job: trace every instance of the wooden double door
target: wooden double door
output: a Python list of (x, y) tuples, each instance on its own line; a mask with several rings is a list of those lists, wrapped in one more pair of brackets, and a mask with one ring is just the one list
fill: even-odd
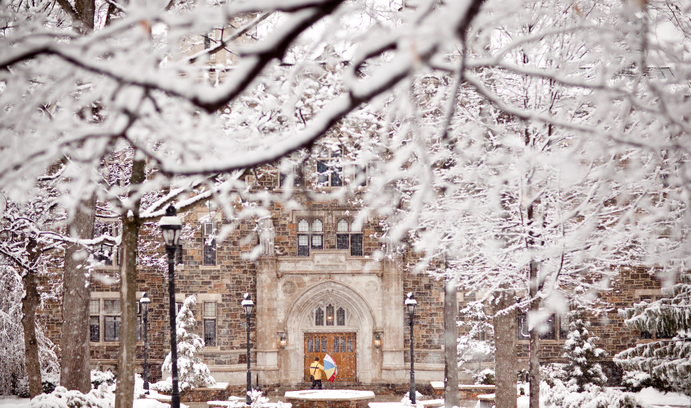
[[(338, 370), (335, 380), (337, 382), (352, 382), (357, 381), (356, 358), (356, 333), (305, 333), (304, 342), (304, 380), (309, 382), (309, 367), (314, 361), (314, 357), (319, 357), (320, 364), (324, 365), (323, 359), (326, 354), (330, 355), (335, 362)], [(327, 381), (324, 377), (322, 381)]]

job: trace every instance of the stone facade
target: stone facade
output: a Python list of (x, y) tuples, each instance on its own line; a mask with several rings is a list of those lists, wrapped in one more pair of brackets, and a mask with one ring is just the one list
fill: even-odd
[[(204, 334), (204, 303), (215, 303), (213, 315), (207, 317), (215, 322), (215, 345), (206, 347), (201, 355), (217, 380), (240, 386), (246, 382), (246, 329), (244, 312), (240, 304), (243, 293), (249, 293), (256, 302), (250, 325), (252, 378), (263, 388), (305, 384), (306, 334), (338, 332), (356, 333), (355, 368), (356, 383), (374, 386), (408, 383), (410, 365), (408, 316), (403, 303), (406, 292), (414, 292), (418, 303), (414, 331), (416, 381), (420, 384), (443, 380), (443, 283), (424, 273), (415, 274), (406, 266), (414, 263), (413, 256), (408, 254), (402, 259), (382, 255), (386, 250), (378, 239), (382, 232), (378, 219), (372, 216), (362, 221), (361, 229), (353, 225), (359, 212), (356, 204), (312, 195), (303, 197), (299, 191), (295, 197), (303, 204), (300, 209), (278, 203), (271, 205), (269, 219), (235, 222), (224, 218), (221, 211), (202, 204), (180, 215), (186, 227), (181, 261), (176, 268), (177, 303), (193, 293), (199, 298), (195, 312), (198, 334)], [(627, 330), (615, 310), (659, 293), (659, 282), (643, 269), (622, 269), (620, 279), (613, 283), (613, 289), (601, 294), (601, 299), (613, 304), (610, 312), (593, 320), (593, 329), (610, 356), (641, 341), (640, 334)], [(142, 263), (138, 273), (138, 298), (145, 291), (151, 300), (149, 312), (149, 357), (152, 381), (161, 377), (160, 366), (169, 348), (168, 287), (163, 245), (148, 246), (142, 256), (154, 260)], [(97, 269), (92, 282), (92, 299), (119, 299), (117, 284), (106, 283), (117, 279), (117, 263)], [(106, 341), (102, 332), (99, 341), (92, 342), (92, 362), (95, 367), (116, 369), (118, 341)], [(299, 254), (300, 223), (304, 220), (311, 225), (318, 219), (321, 223), (322, 248)], [(331, 304), (346, 311), (343, 325), (315, 326), (315, 310)], [(59, 303), (52, 303), (43, 317), (53, 341), (60, 344), (61, 319)], [(561, 361), (563, 339), (541, 341), (541, 355), (544, 362)], [(338, 233), (362, 235), (362, 253), (353, 255), (349, 249), (339, 249)], [(215, 246), (215, 265), (205, 265), (204, 247), (212, 239), (205, 230), (206, 223), (214, 223), (214, 234), (222, 234)], [(276, 174), (261, 171), (253, 183), (268, 189), (278, 185)], [(519, 368), (527, 368), (527, 341), (518, 340)], [(161, 242), (154, 225), (145, 227), (141, 241)], [(138, 366), (143, 364), (143, 341), (137, 347)], [(261, 255), (250, 261), (249, 256), (261, 242)], [(338, 231), (341, 219), (348, 225), (348, 231)]]

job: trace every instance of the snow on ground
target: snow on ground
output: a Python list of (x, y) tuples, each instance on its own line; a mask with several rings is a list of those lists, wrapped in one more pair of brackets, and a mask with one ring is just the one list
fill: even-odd
[[(11, 396), (10, 397), (0, 396), (0, 408), (31, 408), (30, 399), (26, 398), (19, 398)], [(134, 401), (133, 408), (169, 408), (170, 404), (161, 402), (155, 399), (136, 399)], [(182, 408), (186, 408), (188, 406), (182, 403), (181, 406)]]
[[(636, 394), (640, 399), (656, 408), (668, 408), (691, 407), (691, 398), (679, 393), (663, 393), (651, 388), (647, 388)], [(19, 398), (11, 396), (0, 396), (0, 408), (30, 408), (30, 400), (27, 398)], [(135, 400), (133, 408), (167, 408), (170, 404), (153, 399), (151, 395), (149, 398)], [(352, 390), (320, 390), (323, 392), (314, 394), (321, 394), (320, 397), (332, 396), (328, 399), (335, 399), (349, 395), (353, 397)], [(391, 402), (386, 403), (382, 402), (374, 402), (369, 404), (371, 408), (411, 408), (401, 403)], [(518, 398), (518, 408), (528, 408), (528, 397), (522, 396)], [(432, 400), (438, 404), (443, 400)], [(418, 402), (430, 403), (430, 400)], [(182, 408), (187, 405), (181, 404)]]

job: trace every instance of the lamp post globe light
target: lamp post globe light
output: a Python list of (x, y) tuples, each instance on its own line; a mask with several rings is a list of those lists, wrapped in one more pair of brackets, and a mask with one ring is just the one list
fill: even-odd
[(182, 226), (180, 219), (176, 215), (176, 208), (171, 204), (166, 211), (166, 215), (162, 217), (159, 223), (165, 243), (166, 252), (168, 257), (169, 303), (170, 331), (171, 356), (172, 368), (172, 381), (171, 408), (180, 408), (180, 395), (178, 385), (177, 354), (176, 324), (175, 307), (175, 295), (174, 272), (175, 252), (179, 243)]
[(414, 365), (414, 357), (413, 353), (414, 347), (413, 335), (414, 317), (417, 302), (412, 292), (409, 292), (405, 301), (405, 304), (408, 310), (409, 315), (410, 327), (410, 362), (411, 366), (410, 371), (410, 383), (409, 398), (412, 405), (416, 404), (416, 392), (415, 388)]
[(148, 349), (148, 307), (151, 302), (146, 293), (143, 293), (142, 298), (139, 300), (143, 316), (143, 323), (144, 329), (143, 333), (144, 341), (144, 368), (143, 377), (145, 394), (149, 395), (149, 382)]
[(247, 336), (247, 388), (246, 405), (251, 407), (251, 382), (250, 359), (250, 318), (252, 310), (254, 304), (251, 298), (249, 293), (245, 293), (242, 300), (241, 304), (244, 309), (246, 318)]

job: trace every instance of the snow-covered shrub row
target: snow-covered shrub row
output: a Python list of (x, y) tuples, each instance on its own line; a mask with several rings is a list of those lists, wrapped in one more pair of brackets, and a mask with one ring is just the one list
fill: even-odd
[(96, 389), (92, 389), (88, 394), (83, 394), (79, 391), (75, 390), (68, 390), (64, 387), (60, 386), (56, 387), (52, 393), (46, 394), (40, 394), (31, 400), (31, 408), (111, 408), (114, 406), (115, 396), (110, 386), (103, 384)]
[(569, 386), (565, 385), (561, 380), (555, 379), (552, 386), (543, 381), (540, 385), (540, 394), (541, 405), (547, 406), (552, 405), (556, 407), (567, 408), (651, 408), (649, 405), (638, 399), (635, 395), (610, 388), (606, 388), (594, 385), (586, 385), (584, 392), (577, 392), (577, 385), (573, 384)]

